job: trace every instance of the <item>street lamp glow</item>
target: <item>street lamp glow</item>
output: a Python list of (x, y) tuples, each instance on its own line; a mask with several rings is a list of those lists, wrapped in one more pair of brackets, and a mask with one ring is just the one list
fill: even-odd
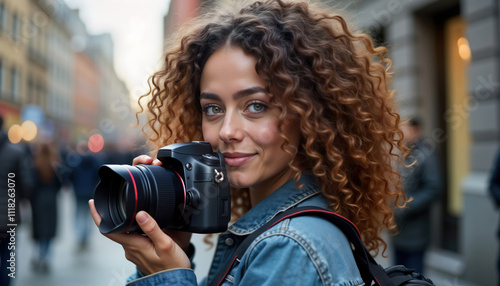
[(31, 141), (36, 137), (37, 133), (37, 128), (36, 124), (32, 121), (28, 121), (30, 120), (23, 122), (21, 126), (22, 132), (22, 139), (29, 142), (30, 141)]
[(460, 37), (457, 42), (458, 49), (459, 55), (462, 59), (466, 61), (470, 60), (471, 56), (471, 53), (469, 44), (468, 40), (464, 37)]
[(100, 152), (102, 149), (104, 145), (104, 141), (103, 137), (99, 134), (94, 134), (89, 138), (88, 143), (89, 150), (95, 153)]
[(9, 128), (8, 135), (9, 140), (14, 144), (15, 144), (19, 143), (22, 139), (22, 127), (16, 123)]

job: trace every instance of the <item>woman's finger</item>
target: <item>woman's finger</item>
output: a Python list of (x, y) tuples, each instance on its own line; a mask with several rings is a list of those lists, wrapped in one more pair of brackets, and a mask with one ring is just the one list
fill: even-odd
[(141, 155), (136, 157), (133, 159), (133, 165), (143, 164), (150, 165), (155, 160), (149, 156), (145, 155)]
[[(141, 235), (127, 234), (114, 233), (110, 234), (103, 234), (103, 235), (112, 240), (123, 245), (128, 244), (134, 241), (135, 240), (140, 239), (143, 237)], [(90, 211), (93, 219), (97, 227), (98, 226), (99, 227), (102, 220), (101, 216), (100, 216), (95, 207), (95, 203), (93, 199), (92, 199), (90, 200), (89, 201)]]
[(92, 200), (89, 200), (89, 205), (91, 214), (94, 221), (97, 227), (98, 225), (98, 228), (102, 219), (98, 212), (97, 211), (95, 207), (94, 199), (90, 199)]
[(158, 165), (158, 166), (162, 165), (162, 163), (161, 161), (157, 159), (153, 159), (153, 158), (147, 155), (141, 155), (139, 156), (134, 158), (133, 161), (133, 165), (143, 164), (148, 165)]
[(153, 243), (156, 249), (162, 252), (168, 252), (174, 245), (173, 240), (161, 230), (157, 223), (149, 214), (144, 211), (140, 211), (136, 216), (136, 220), (138, 224), (141, 228), (144, 233), (150, 238)]

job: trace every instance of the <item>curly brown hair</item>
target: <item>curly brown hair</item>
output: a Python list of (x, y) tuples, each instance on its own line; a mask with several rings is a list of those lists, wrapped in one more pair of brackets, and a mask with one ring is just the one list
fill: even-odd
[[(361, 231), (365, 245), (377, 254), (380, 246), (387, 246), (379, 234), (383, 228), (395, 229), (391, 202), (400, 202), (404, 197), (401, 191), (399, 174), (394, 170), (394, 163), (406, 150), (401, 141), (402, 133), (399, 128), (400, 120), (393, 101), (394, 93), (388, 87), (390, 60), (385, 56), (387, 49), (383, 47), (375, 47), (368, 35), (351, 31), (343, 17), (337, 14), (327, 13), (304, 1), (267, 0), (255, 2), (235, 10), (216, 9), (190, 22), (181, 30), (173, 46), (166, 51), (163, 67), (150, 78), (150, 92), (139, 99), (148, 99), (147, 108), (141, 107), (141, 113), (146, 109), (149, 119), (143, 130), (156, 148), (173, 143), (204, 139), (201, 130), (202, 115), (199, 102), (201, 73), (207, 60), (213, 52), (225, 45), (236, 46), (256, 58), (256, 71), (266, 84), (273, 105), (281, 111), (278, 129), (284, 140), (282, 148), (294, 156), (290, 164), (297, 180), (304, 171), (312, 171), (320, 185), (322, 192), (330, 201), (331, 209), (353, 221)], [(302, 138), (298, 151), (290, 146), (287, 135), (282, 132), (282, 124), (289, 114), (299, 115)], [(233, 214), (238, 217), (245, 213), (250, 207), (247, 191), (232, 192)]]

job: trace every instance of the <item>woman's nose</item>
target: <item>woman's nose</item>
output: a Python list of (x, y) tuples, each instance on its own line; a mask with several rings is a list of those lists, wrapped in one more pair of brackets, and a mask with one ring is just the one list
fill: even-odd
[(219, 136), (221, 140), (227, 143), (241, 141), (243, 138), (243, 128), (242, 123), (243, 125), (242, 119), (237, 114), (231, 113), (226, 113), (221, 128), (219, 132)]

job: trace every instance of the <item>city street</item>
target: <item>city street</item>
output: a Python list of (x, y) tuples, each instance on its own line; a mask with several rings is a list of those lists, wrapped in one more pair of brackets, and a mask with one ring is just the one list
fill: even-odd
[(31, 235), (29, 216), (25, 209), (24, 223), (17, 229), (16, 254), (17, 258), (16, 277), (13, 281), (13, 286), (55, 286), (59, 285), (76, 286), (101, 285), (105, 286), (124, 285), (127, 278), (134, 270), (134, 265), (124, 258), (123, 249), (117, 244), (100, 235), (97, 228), (92, 227), (91, 239), (88, 250), (80, 254), (77, 250), (77, 243), (75, 237), (73, 225), (74, 213), (74, 203), (71, 190), (64, 190), (60, 192), (59, 203), (59, 223), (58, 232), (52, 248), (52, 262), (50, 272), (46, 274), (42, 274), (33, 270), (31, 266), (31, 261), (35, 247)]

